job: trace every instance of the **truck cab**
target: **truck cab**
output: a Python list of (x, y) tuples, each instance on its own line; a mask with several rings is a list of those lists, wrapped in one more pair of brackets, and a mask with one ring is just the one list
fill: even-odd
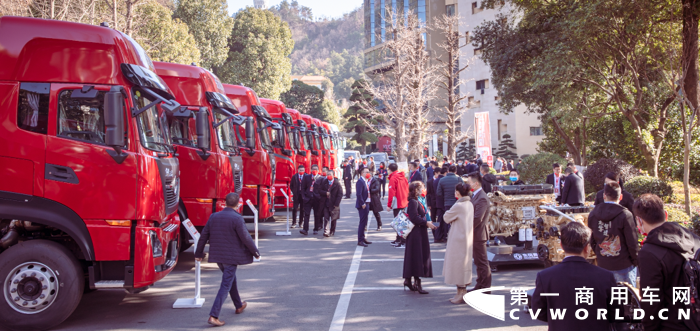
[[(292, 116), (287, 110), (284, 104), (279, 101), (261, 98), (261, 102), (272, 118), (273, 122), (279, 124), (279, 129), (274, 129), (270, 128), (271, 138), (274, 150), (274, 156), (276, 159), (276, 180), (274, 184), (275, 190), (274, 205), (292, 208), (292, 203), (290, 185), (292, 177), (296, 172), (295, 151), (293, 147), (293, 141), (294, 137), (292, 131), (294, 125)], [(283, 190), (289, 198), (288, 202), (283, 193)]]
[(334, 140), (335, 153), (337, 161), (338, 168), (337, 169), (338, 173), (337, 177), (342, 177), (342, 169), (340, 169), (340, 165), (344, 159), (344, 150), (346, 143), (345, 138), (340, 136), (339, 128), (334, 124), (329, 124), (331, 133)]
[[(241, 194), (243, 184), (243, 172), (242, 151), (235, 136), (246, 124), (246, 119), (238, 114), (238, 110), (226, 95), (222, 84), (216, 75), (205, 69), (196, 66), (159, 62), (154, 62), (156, 72), (172, 90), (181, 108), (172, 115), (167, 117), (168, 128), (174, 145), (177, 151), (181, 170), (181, 186), (178, 213), (182, 220), (189, 219), (196, 228), (201, 231), (212, 213), (220, 211), (226, 207), (225, 202), (226, 195), (233, 192)], [(181, 232), (181, 251), (191, 246), (189, 233), (182, 227)]]
[(302, 122), (306, 125), (304, 137), (307, 148), (310, 154), (310, 165), (308, 169), (310, 173), (310, 167), (314, 165), (318, 166), (320, 172), (323, 165), (323, 161), (320, 147), (318, 137), (318, 133), (316, 128), (316, 124), (314, 124), (314, 118), (308, 115), (301, 114), (301, 118)]
[(319, 119), (313, 118), (314, 131), (318, 134), (315, 136), (320, 152), (320, 162), (319, 167), (326, 167), (330, 168), (330, 150), (328, 145), (328, 141), (326, 141), (325, 133), (324, 132), (325, 130), (322, 123)]
[(249, 200), (257, 208), (259, 221), (274, 221), (274, 185), (276, 174), (276, 161), (274, 155), (274, 150), (268, 128), (276, 129), (280, 126), (273, 122), (271, 117), (261, 103), (255, 92), (248, 87), (235, 85), (223, 84), (225, 94), (236, 107), (240, 115), (252, 122), (252, 129), (247, 131), (242, 128), (238, 130), (237, 138), (240, 144), (247, 147), (242, 149), (242, 158), (244, 171), (243, 178), (243, 187), (241, 193), (241, 197), (243, 204), (243, 215), (247, 222), (252, 222), (254, 214), (245, 201)]
[(108, 27), (41, 19), (5, 16), (0, 19), (0, 123), (0, 168), (5, 175), (0, 184), (0, 276), (4, 298), (0, 300), (0, 325), (13, 329), (45, 329), (54, 327), (70, 316), (77, 306), (86, 286), (92, 289), (115, 288), (137, 294), (167, 275), (178, 261), (180, 220), (177, 211), (180, 189), (180, 167), (166, 127), (166, 118), (180, 107), (167, 85), (157, 76), (152, 62), (142, 47), (129, 36)]
[(338, 174), (339, 165), (337, 157), (335, 140), (333, 135), (330, 129), (330, 124), (326, 122), (321, 122), (323, 130), (323, 135), (324, 145), (327, 147), (329, 155), (329, 168)]
[(287, 108), (288, 113), (291, 115), (293, 122), (293, 126), (291, 126), (291, 132), (289, 136), (294, 138), (292, 140), (295, 151), (295, 164), (298, 166), (303, 164), (308, 174), (310, 173), (311, 159), (311, 152), (307, 146), (308, 142), (306, 138), (307, 130), (307, 124), (302, 120), (301, 113), (294, 109)]

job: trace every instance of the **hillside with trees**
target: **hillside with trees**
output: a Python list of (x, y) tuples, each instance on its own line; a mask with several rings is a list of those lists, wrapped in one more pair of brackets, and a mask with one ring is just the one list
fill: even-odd
[(320, 18), (314, 18), (311, 8), (299, 5), (297, 1), (285, 1), (269, 9), (276, 15), (289, 24), (294, 42), (294, 49), (291, 54), (293, 75), (322, 75), (328, 77), (332, 83), (335, 99), (348, 99), (351, 94), (351, 87), (354, 80), (363, 78), (363, 49), (364, 45), (363, 22), (363, 11), (361, 7), (336, 19)]

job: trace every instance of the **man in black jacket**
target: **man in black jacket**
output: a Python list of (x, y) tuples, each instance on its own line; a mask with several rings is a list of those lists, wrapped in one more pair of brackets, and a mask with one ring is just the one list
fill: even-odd
[[(658, 196), (651, 194), (644, 194), (635, 200), (633, 210), (637, 220), (637, 224), (642, 232), (648, 234), (644, 244), (639, 252), (639, 272), (642, 290), (655, 297), (653, 302), (643, 301), (640, 306), (645, 311), (643, 323), (644, 331), (669, 330), (690, 330), (679, 317), (679, 310), (687, 308), (682, 300), (677, 300), (679, 292), (674, 291), (674, 287), (688, 287), (685, 281), (685, 275), (683, 270), (686, 260), (694, 256), (700, 247), (700, 239), (689, 230), (674, 222), (667, 222), (667, 215), (662, 201)], [(668, 320), (660, 320), (659, 315), (667, 316)], [(661, 309), (668, 309), (664, 314)]]
[(304, 209), (302, 189), (302, 181), (305, 174), (305, 169), (304, 165), (298, 165), (298, 173), (292, 176), (290, 185), (290, 189), (292, 194), (293, 205), (292, 214), (293, 221), (292, 228), (295, 228), (297, 223), (297, 212), (299, 212), (299, 227), (301, 227), (303, 222), (304, 216)]
[(316, 231), (317, 225), (320, 229), (321, 220), (315, 215), (318, 215), (318, 202), (313, 191), (315, 182), (318, 176), (318, 165), (312, 165), (311, 170), (311, 174), (307, 174), (303, 177), (302, 184), (302, 193), (304, 208), (304, 220), (303, 229), (299, 232), (304, 235), (308, 235), (310, 216), (313, 209), (314, 215), (315, 220), (314, 229)]
[[(462, 179), (455, 174), (457, 166), (452, 164), (448, 169), (448, 173), (439, 181), (436, 191), (436, 196), (443, 201), (444, 208), (443, 216), (456, 202), (455, 191), (457, 184), (462, 183)], [(445, 223), (443, 218), (441, 217), (439, 221), (439, 226), (435, 233), (437, 235), (434, 239), (434, 243), (446, 242), (450, 226), (449, 224)]]
[[(431, 209), (431, 217), (434, 217), (434, 224), (438, 224), (442, 221), (442, 217), (445, 211), (444, 208), (444, 200), (442, 196), (440, 197), (437, 196), (437, 189), (440, 181), (448, 170), (444, 168), (436, 167), (434, 171), (434, 177), (432, 183), (433, 187), (432, 190), (434, 203), (433, 205), (435, 210), (434, 213)], [(433, 229), (432, 231), (434, 239), (437, 238), (437, 229)], [(438, 228), (439, 230), (439, 224)]]
[(567, 204), (570, 206), (582, 206), (585, 201), (585, 196), (583, 179), (574, 173), (573, 169), (567, 167), (565, 170), (565, 177), (566, 177), (562, 191), (562, 195), (561, 204)]
[[(334, 176), (334, 170), (326, 170), (326, 180), (323, 186), (326, 190), (327, 197), (325, 202), (324, 215), (324, 223), (323, 227), (324, 231), (324, 236), (327, 237), (334, 236), (337, 220), (340, 216), (340, 205), (342, 197), (342, 189), (339, 182)], [(330, 222), (330, 230), (328, 225)]]
[(373, 213), (374, 216), (377, 223), (377, 227), (376, 231), (381, 231), (382, 227), (382, 224), (380, 212), (384, 209), (381, 200), (381, 185), (380, 180), (375, 176), (370, 177), (370, 209)]
[(195, 260), (202, 262), (204, 255), (205, 244), (209, 243), (209, 263), (216, 263), (223, 273), (221, 285), (211, 310), (208, 323), (217, 326), (226, 324), (218, 318), (223, 303), (229, 293), (233, 301), (237, 314), (241, 314), (248, 304), (241, 300), (238, 292), (236, 272), (238, 266), (253, 263), (253, 257), (260, 258), (260, 253), (246, 227), (243, 217), (237, 212), (239, 201), (239, 195), (235, 193), (229, 193), (226, 197), (226, 208), (220, 212), (212, 214), (204, 228), (198, 241), (195, 253)]
[(322, 230), (323, 226), (325, 211), (327, 207), (326, 202), (328, 198), (328, 191), (329, 187), (326, 179), (326, 172), (328, 168), (324, 166), (322, 172), (315, 176), (314, 181), (313, 190), (313, 194), (316, 201), (317, 206), (314, 212), (314, 227), (313, 234), (315, 235)]
[(352, 165), (346, 160), (344, 161), (343, 162), (343, 177), (345, 189), (345, 198), (348, 199), (351, 197), (352, 189), (352, 177), (353, 179), (352, 170), (353, 172)]
[[(633, 208), (634, 200), (633, 195), (623, 189), (621, 185), (619, 185), (622, 191), (622, 200), (618, 203), (622, 206), (626, 208), (631, 212)], [(610, 172), (606, 174), (604, 181), (605, 184), (611, 183), (615, 183), (620, 184), (619, 180), (619, 176), (614, 172)], [(604, 189), (597, 192), (594, 204), (596, 206), (604, 202)]]
[(409, 177), (408, 181), (410, 185), (411, 182), (418, 181), (422, 181), (422, 176), (419, 167), (419, 163), (414, 162), (410, 162), (409, 165)]
[(563, 184), (564, 186), (564, 180), (561, 174), (561, 166), (557, 163), (552, 164), (553, 169), (553, 173), (548, 175), (546, 179), (547, 184), (553, 185), (554, 191), (556, 198), (556, 202), (561, 203)]
[(626, 282), (636, 287), (637, 269), (638, 262), (637, 257), (639, 248), (638, 241), (638, 233), (631, 211), (617, 203), (622, 199), (620, 185), (614, 182), (605, 185), (604, 192), (605, 202), (599, 205), (589, 214), (588, 225), (592, 232), (591, 241), (591, 246), (597, 257), (597, 265), (613, 273), (617, 282)]
[(481, 187), (487, 194), (492, 192), (492, 186), (498, 185), (498, 180), (505, 180), (505, 177), (500, 175), (495, 175), (490, 173), (490, 168), (488, 164), (482, 164), (480, 167), (480, 173), (482, 181)]
[[(622, 313), (615, 310), (620, 308), (612, 296), (612, 289), (616, 284), (613, 274), (606, 270), (588, 263), (586, 259), (591, 249), (589, 245), (590, 231), (585, 225), (577, 222), (570, 222), (562, 227), (560, 233), (561, 246), (566, 256), (561, 263), (539, 272), (536, 278), (536, 287), (532, 297), (532, 313), (537, 314), (537, 318), (548, 323), (548, 330), (552, 331), (587, 330), (610, 330), (611, 323), (618, 312), (621, 317)], [(605, 317), (599, 319), (599, 310), (603, 310)], [(576, 313), (580, 309), (586, 310), (588, 314)], [(588, 316), (581, 321), (577, 316)], [(560, 313), (558, 317), (552, 315), (558, 311)]]

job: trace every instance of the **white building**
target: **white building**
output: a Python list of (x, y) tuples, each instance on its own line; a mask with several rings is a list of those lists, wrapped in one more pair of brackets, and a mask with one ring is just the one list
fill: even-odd
[[(474, 58), (468, 69), (461, 73), (460, 79), (464, 81), (464, 85), (460, 86), (460, 93), (469, 93), (469, 100), (472, 101), (470, 109), (465, 112), (461, 120), (462, 131), (474, 129), (474, 113), (479, 112), (489, 112), (492, 150), (496, 152), (503, 135), (507, 133), (511, 136), (517, 148), (516, 152), (519, 156), (537, 153), (537, 143), (544, 138), (541, 127), (541, 123), (535, 114), (527, 114), (525, 105), (520, 105), (510, 114), (506, 115), (499, 111), (497, 91), (491, 85), (491, 70), (480, 58), (480, 51), (471, 45), (467, 45), (463, 50), (463, 55), (459, 63), (469, 62), (470, 58)], [(508, 5), (498, 9), (479, 9), (482, 1), (470, 0), (457, 0), (457, 11), (461, 17), (459, 31), (463, 36), (466, 32), (473, 36), (473, 30), (485, 21), (494, 21), (498, 13), (508, 9)]]
[(258, 9), (265, 9), (269, 8), (268, 4), (268, 0), (254, 0), (254, 7)]

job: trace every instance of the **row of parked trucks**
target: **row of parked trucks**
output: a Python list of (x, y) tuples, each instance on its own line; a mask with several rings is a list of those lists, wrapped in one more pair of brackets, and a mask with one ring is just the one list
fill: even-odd
[[(338, 168), (344, 139), (339, 137), (337, 127), (288, 108), (280, 101), (260, 99), (250, 87), (222, 84), (211, 71), (192, 65), (152, 62), (142, 47), (132, 38), (103, 24), (98, 26), (59, 21), (6, 16), (0, 18), (0, 169), (4, 174), (0, 184), (0, 280), (3, 294), (0, 300), (0, 326), (21, 330), (43, 330), (61, 323), (77, 308), (84, 290), (121, 289), (138, 294), (168, 274), (177, 262), (179, 253), (193, 244), (182, 223), (187, 218), (201, 231), (211, 214), (225, 208), (225, 195), (234, 191), (257, 208), (259, 221), (272, 221), (276, 207), (288, 207), (283, 191), (290, 197), (289, 183), (298, 165)], [(254, 221), (252, 211), (245, 202), (240, 211), (249, 223)]]

